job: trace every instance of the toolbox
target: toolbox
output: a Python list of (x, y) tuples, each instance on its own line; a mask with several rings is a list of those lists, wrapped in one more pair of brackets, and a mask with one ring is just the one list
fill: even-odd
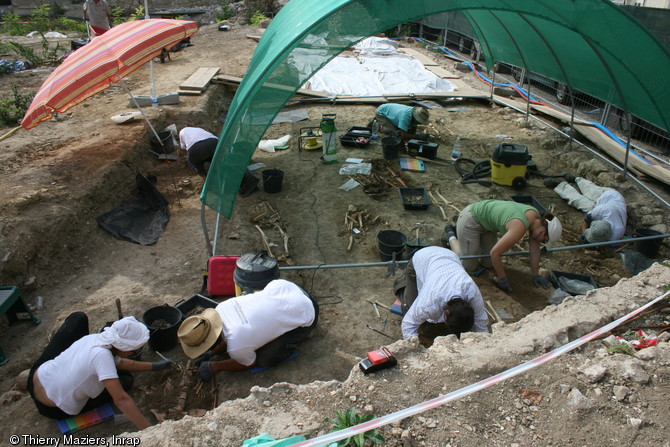
[(410, 139), (407, 144), (407, 150), (409, 155), (414, 156), (419, 156), (424, 157), (430, 159), (434, 159), (437, 155), (438, 144), (416, 139)]
[(496, 146), (490, 161), (491, 167), (491, 180), (499, 185), (512, 186), (514, 181), (518, 178), (525, 179), (528, 163), (532, 157), (528, 152), (528, 146), (517, 144), (501, 143)]
[(210, 296), (236, 296), (236, 291), (234, 277), (234, 273), (239, 256), (213, 256), (208, 260), (207, 269), (207, 291)]
[(366, 127), (354, 126), (349, 128), (346, 133), (339, 138), (342, 146), (346, 147), (350, 147), (363, 148), (367, 146), (371, 140), (372, 136), (371, 127)]

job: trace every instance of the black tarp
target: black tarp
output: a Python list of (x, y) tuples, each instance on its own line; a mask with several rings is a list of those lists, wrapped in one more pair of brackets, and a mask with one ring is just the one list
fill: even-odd
[(124, 202), (118, 207), (101, 215), (97, 219), (98, 224), (118, 239), (144, 245), (154, 245), (164, 232), (170, 217), (167, 201), (155, 187), (156, 178), (151, 176), (151, 180), (138, 173), (136, 177), (137, 190), (132, 197)]

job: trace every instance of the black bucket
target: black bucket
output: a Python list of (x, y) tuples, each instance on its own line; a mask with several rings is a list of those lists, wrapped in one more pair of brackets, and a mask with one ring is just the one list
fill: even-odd
[(381, 141), (382, 145), (383, 155), (385, 159), (396, 159), (404, 148), (404, 144), (401, 138), (393, 136), (389, 136), (382, 139)]
[(182, 320), (182, 312), (175, 307), (164, 304), (164, 305), (151, 308), (146, 311), (143, 315), (143, 321), (150, 331), (149, 346), (155, 351), (161, 352), (170, 350), (177, 344), (178, 340), (177, 332)]
[[(635, 250), (639, 252), (645, 256), (651, 259), (655, 258), (657, 255), (662, 242), (662, 238), (649, 240), (639, 241), (634, 243)], [(634, 234), (635, 237), (644, 237), (660, 235), (663, 233), (649, 229), (641, 228), (639, 229), (635, 229)]]
[(272, 193), (279, 193), (282, 189), (282, 184), (283, 180), (284, 172), (278, 169), (270, 169), (262, 171), (263, 187), (265, 192)]
[(165, 154), (174, 152), (175, 148), (173, 139), (171, 131), (167, 130), (169, 131), (158, 132), (158, 135), (162, 144), (159, 141), (156, 137), (156, 135), (152, 135), (150, 139), (150, 144), (153, 151), (160, 154), (167, 153)]
[(268, 283), (280, 277), (279, 267), (276, 259), (270, 256), (264, 251), (257, 253), (248, 253), (241, 256), (237, 260), (233, 275), (236, 296), (255, 292), (256, 291), (263, 290)]
[(377, 233), (377, 241), (378, 249), (381, 261), (391, 261), (395, 252), (395, 260), (401, 260), (407, 239), (405, 234), (399, 231), (393, 230), (383, 230)]

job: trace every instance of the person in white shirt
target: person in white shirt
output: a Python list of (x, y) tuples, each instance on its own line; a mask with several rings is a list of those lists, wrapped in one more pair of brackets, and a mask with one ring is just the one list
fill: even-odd
[(412, 336), (418, 336), (423, 325), (442, 324), (446, 334), (457, 334), (469, 331), (488, 332), (488, 318), (485, 311), (483, 298), (477, 286), (463, 267), (458, 256), (451, 250), (435, 246), (429, 246), (421, 249), (415, 253), (406, 268), (405, 274), (397, 279), (394, 285), (394, 290), (400, 299), (403, 316), (401, 326), (403, 338), (407, 339)]
[[(228, 299), (222, 302), (213, 309), (206, 309), (199, 315), (186, 318), (177, 332), (184, 353), (200, 365), (198, 373), (202, 380), (209, 380), (216, 372), (245, 370), (255, 366), (267, 368), (275, 366), (295, 353), (297, 345), (311, 334), (318, 321), (318, 305), (302, 288), (286, 280), (278, 279), (272, 281), (261, 291)], [(209, 361), (214, 355), (225, 352), (229, 355), (228, 359), (217, 361)]]
[(544, 183), (548, 186), (555, 186), (554, 191), (570, 205), (584, 213), (583, 232), (580, 238), (581, 242), (593, 243), (611, 241), (616, 241), (622, 238), (626, 230), (627, 218), (627, 209), (624, 197), (619, 192), (612, 188), (599, 186), (584, 178), (577, 177), (573, 179), (579, 190), (574, 187), (567, 181), (558, 181), (554, 178)]
[(90, 21), (91, 29), (91, 37), (94, 37), (103, 33), (111, 28), (112, 18), (111, 11), (106, 0), (85, 0), (83, 7), (84, 19)]
[(218, 138), (213, 134), (203, 129), (196, 127), (190, 127), (186, 126), (179, 133), (179, 139), (180, 147), (188, 153), (187, 159), (189, 164), (196, 172), (202, 176), (206, 176), (218, 144)]
[(126, 392), (132, 385), (133, 379), (131, 371), (158, 371), (168, 368), (173, 364), (172, 360), (166, 359), (155, 362), (134, 361), (129, 359), (140, 350), (149, 339), (149, 329), (131, 316), (116, 321), (99, 333), (89, 335), (88, 316), (82, 312), (76, 312), (68, 316), (30, 371), (27, 384), (29, 392), (40, 414), (55, 419), (63, 419), (92, 410), (107, 402), (112, 402), (141, 430), (150, 425), (133, 400)]

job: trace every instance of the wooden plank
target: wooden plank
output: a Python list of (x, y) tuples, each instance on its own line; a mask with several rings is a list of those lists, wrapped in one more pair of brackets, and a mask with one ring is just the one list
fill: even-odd
[[(218, 75), (211, 80), (216, 83), (221, 83), (227, 85), (232, 86), (236, 88), (241, 82), (242, 78), (226, 75)], [(300, 89), (295, 93), (299, 95), (320, 98), (327, 98), (329, 94), (322, 92), (316, 91), (308, 89)], [(274, 88), (287, 90), (293, 88), (290, 86), (285, 86), (277, 84), (268, 84), (268, 86)]]
[(261, 35), (253, 35), (247, 34), (246, 37), (250, 39), (254, 40), (258, 43), (261, 38)]
[(422, 53), (418, 51), (411, 48), (407, 48), (403, 47), (404, 48), (399, 48), (399, 51), (404, 53), (412, 57), (420, 62), (425, 66), (435, 66), (439, 64), (433, 60)]
[(449, 71), (440, 66), (435, 65), (437, 66), (426, 66), (426, 69), (430, 71), (436, 75), (437, 76), (443, 79), (459, 79), (462, 77)]
[(178, 90), (178, 94), (181, 96), (197, 96), (202, 95), (203, 92), (198, 90)]
[(179, 86), (179, 90), (197, 90), (204, 91), (211, 81), (212, 77), (218, 74), (221, 68), (215, 67), (200, 67), (186, 81)]

